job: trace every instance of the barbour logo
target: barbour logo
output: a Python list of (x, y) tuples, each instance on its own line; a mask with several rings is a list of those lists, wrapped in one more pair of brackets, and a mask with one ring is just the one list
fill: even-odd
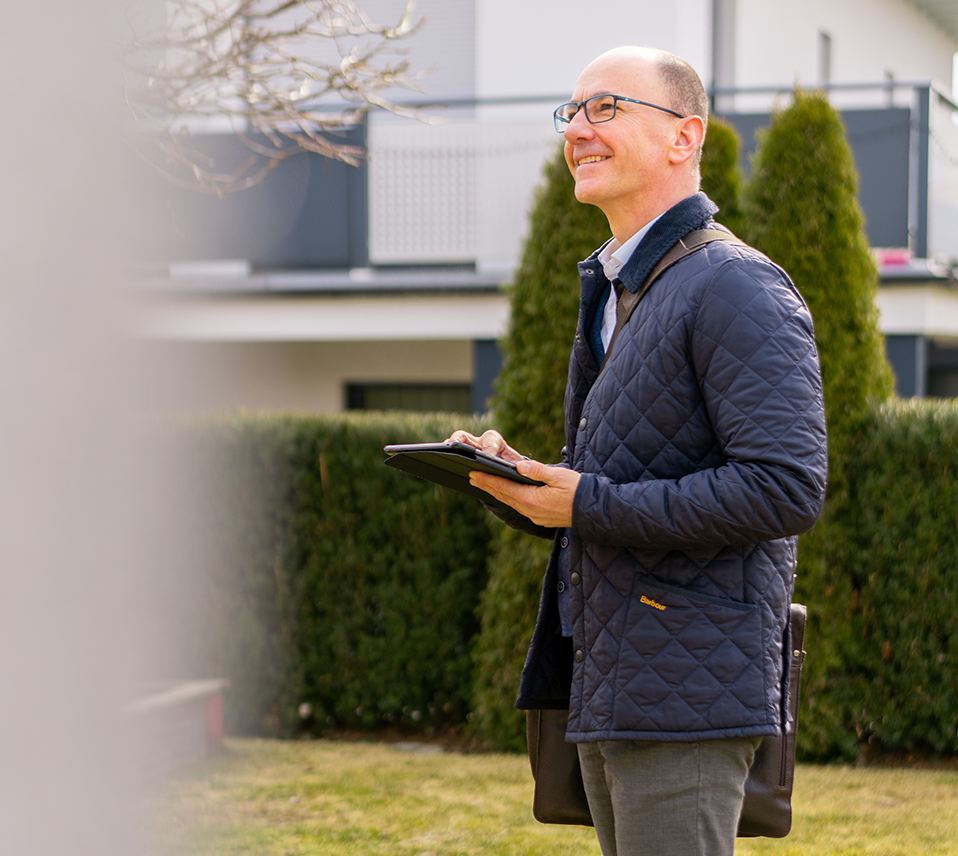
[(641, 603), (651, 606), (661, 611), (667, 610), (667, 607), (651, 599), (644, 595), (642, 595), (640, 599)]

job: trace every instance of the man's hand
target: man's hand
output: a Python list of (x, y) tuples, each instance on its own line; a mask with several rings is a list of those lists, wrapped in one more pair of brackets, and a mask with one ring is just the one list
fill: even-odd
[(549, 466), (525, 458), (507, 443), (499, 432), (491, 429), (477, 437), (463, 430), (457, 430), (449, 438), (449, 442), (460, 442), (516, 464), (519, 473), (535, 480), (545, 482), (543, 486), (524, 485), (508, 479), (477, 471), (470, 472), (470, 483), (508, 505), (538, 525), (551, 528), (571, 526), (573, 501), (580, 477), (579, 473), (566, 468)]
[(470, 472), (470, 483), (508, 505), (538, 525), (550, 528), (560, 528), (571, 526), (574, 496), (580, 479), (580, 473), (564, 467), (548, 466), (535, 461), (522, 459), (516, 464), (519, 474), (546, 483), (542, 486), (525, 485), (505, 478), (477, 471)]
[(479, 438), (463, 430), (457, 430), (448, 438), (448, 442), (459, 442), (476, 448), (487, 454), (501, 458), (512, 463), (517, 463), (524, 460), (523, 456), (506, 443), (501, 434), (493, 429), (485, 431)]

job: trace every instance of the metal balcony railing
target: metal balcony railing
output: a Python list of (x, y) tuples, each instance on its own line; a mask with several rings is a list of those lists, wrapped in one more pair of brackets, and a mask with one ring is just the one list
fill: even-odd
[[(374, 115), (370, 122), (370, 260), (375, 264), (470, 263), (507, 270), (517, 261), (534, 187), (541, 179), (541, 162), (553, 153), (561, 139), (552, 131), (549, 113), (567, 95), (474, 99), (414, 103), (427, 115), (439, 119), (438, 124), (403, 123)], [(886, 80), (879, 83), (833, 84), (823, 88), (841, 112), (860, 174), (860, 198), (872, 246), (897, 248), (916, 258), (958, 258), (958, 105), (931, 82)], [(756, 130), (768, 124), (771, 111), (786, 102), (792, 87), (715, 88), (710, 94), (717, 112), (736, 126), (742, 138), (742, 165), (747, 170)]]

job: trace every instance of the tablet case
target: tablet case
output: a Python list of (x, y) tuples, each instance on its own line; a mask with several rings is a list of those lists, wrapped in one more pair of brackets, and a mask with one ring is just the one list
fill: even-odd
[(520, 475), (513, 464), (461, 443), (431, 443), (419, 444), (387, 445), (383, 450), (388, 456), (384, 464), (475, 498), (490, 506), (502, 509), (509, 508), (489, 494), (469, 484), (469, 472), (478, 470), (507, 478), (524, 484), (539, 485), (544, 483)]

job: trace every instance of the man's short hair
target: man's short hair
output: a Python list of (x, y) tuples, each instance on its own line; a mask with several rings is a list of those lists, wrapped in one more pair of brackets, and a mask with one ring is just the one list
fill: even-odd
[[(700, 78), (692, 66), (677, 55), (662, 51), (658, 55), (656, 63), (658, 73), (667, 93), (669, 100), (668, 106), (685, 116), (697, 115), (701, 117), (707, 129), (709, 109), (708, 97)], [(701, 161), (701, 146), (695, 157), (696, 166)]]

